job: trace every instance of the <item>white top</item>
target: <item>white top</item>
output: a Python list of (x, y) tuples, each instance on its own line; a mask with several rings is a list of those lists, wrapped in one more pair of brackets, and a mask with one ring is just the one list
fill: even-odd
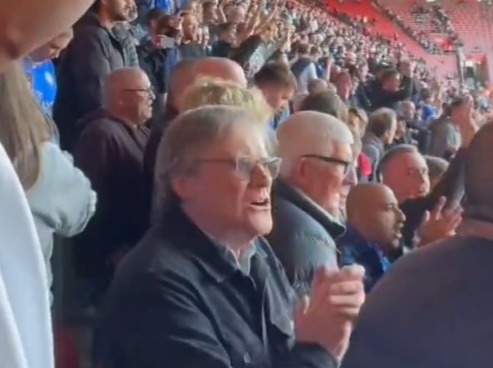
[(0, 366), (7, 368), (54, 368), (53, 342), (47, 278), (42, 254), (31, 213), (22, 187), (8, 157), (0, 143)]

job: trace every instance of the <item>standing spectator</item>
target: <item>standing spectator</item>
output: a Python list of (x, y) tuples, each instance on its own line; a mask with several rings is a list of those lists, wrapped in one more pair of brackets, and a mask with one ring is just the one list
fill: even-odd
[(254, 76), (254, 85), (261, 90), (266, 100), (274, 112), (275, 114), (272, 118), (270, 125), (275, 130), (289, 115), (289, 102), (293, 96), (296, 86), (296, 81), (288, 66), (283, 63), (270, 63), (265, 65)]
[(223, 23), (217, 26), (217, 39), (212, 45), (212, 56), (219, 57), (228, 57), (232, 49), (235, 45), (236, 41), (236, 26), (232, 23)]
[(296, 91), (296, 99), (299, 100), (308, 94), (308, 85), (311, 80), (318, 78), (316, 68), (314, 61), (311, 57), (310, 52), (310, 44), (299, 44), (297, 52), (297, 58), (295, 62), (291, 65), (291, 70), (296, 78), (298, 87)]
[(196, 15), (191, 13), (185, 13), (183, 18), (182, 27), (183, 38), (179, 47), (180, 57), (184, 59), (193, 59), (200, 58), (206, 56), (205, 51), (199, 41), (199, 27), (198, 20)]
[(98, 109), (102, 104), (102, 88), (105, 77), (113, 70), (127, 66), (130, 62), (121, 43), (112, 32), (113, 27), (119, 22), (126, 21), (134, 0), (97, 0), (90, 11), (74, 26), (74, 38), (62, 56), (57, 73), (58, 93), (55, 100), (53, 116), (59, 130), (61, 147), (70, 152), (73, 148), (78, 135), (77, 121), (87, 114)]
[(461, 145), (461, 138), (459, 125), (467, 122), (473, 120), (472, 116), (474, 105), (473, 98), (469, 95), (453, 99), (448, 110), (442, 118), (435, 121), (430, 124), (431, 140), (429, 154), (433, 156), (449, 159), (455, 154)]
[(105, 101), (103, 109), (90, 114), (81, 121), (82, 130), (74, 154), (75, 162), (89, 178), (99, 198), (99, 204), (95, 216), (84, 233), (74, 239), (75, 245), (76, 267), (78, 275), (93, 283), (95, 299), (90, 301), (97, 304), (100, 293), (104, 291), (115, 267), (126, 250), (135, 245), (147, 228), (150, 198), (144, 178), (143, 161), (144, 151), (149, 133), (148, 128), (143, 124), (151, 117), (154, 96), (150, 83), (144, 72), (139, 69), (126, 68), (114, 71), (106, 77), (104, 91)]
[(369, 116), (369, 120), (365, 135), (363, 137), (363, 151), (372, 163), (373, 173), (375, 176), (376, 169), (388, 145), (392, 143), (394, 139), (397, 127), (397, 116), (395, 112), (388, 108), (382, 108), (375, 111)]
[(377, 109), (383, 107), (394, 108), (398, 102), (411, 98), (413, 86), (411, 66), (411, 62), (402, 62), (400, 72), (395, 69), (384, 69), (376, 80), (370, 85), (369, 96), (373, 109)]

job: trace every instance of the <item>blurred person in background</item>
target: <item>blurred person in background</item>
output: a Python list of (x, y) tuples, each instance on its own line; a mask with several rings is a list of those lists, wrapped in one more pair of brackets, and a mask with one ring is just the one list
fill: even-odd
[(99, 202), (94, 218), (83, 233), (74, 239), (74, 250), (76, 273), (80, 278), (89, 282), (90, 287), (89, 303), (93, 306), (97, 307), (116, 266), (125, 252), (136, 244), (147, 228), (149, 223), (148, 219), (150, 198), (150, 194), (146, 184), (143, 165), (144, 152), (150, 130), (143, 124), (151, 117), (154, 94), (149, 80), (144, 72), (137, 68), (123, 68), (111, 72), (105, 80), (103, 108), (88, 115), (81, 121), (81, 133), (74, 150), (75, 164), (88, 176), (98, 196)]
[(126, 54), (123, 45), (113, 34), (111, 30), (119, 22), (127, 21), (135, 0), (96, 0), (91, 9), (77, 23), (74, 27), (74, 37), (61, 58), (57, 72), (58, 93), (56, 97), (53, 109), (53, 115), (60, 134), (60, 143), (63, 150), (71, 151), (79, 134), (77, 126), (77, 121), (87, 114), (100, 108), (102, 104), (102, 88), (105, 77), (113, 70), (130, 65), (131, 61)]
[(430, 183), (430, 188), (432, 189), (438, 184), (449, 167), (449, 163), (444, 159), (438, 157), (430, 156), (425, 156), (425, 160), (427, 164), (428, 168), (428, 172)]
[(265, 98), (274, 113), (273, 117), (271, 118), (270, 125), (275, 130), (289, 115), (289, 102), (292, 98), (296, 89), (296, 81), (294, 76), (288, 67), (283, 63), (267, 63), (254, 75), (254, 85), (261, 90)]
[(474, 105), (473, 97), (469, 95), (466, 95), (455, 98), (451, 103), (449, 107), (444, 113), (444, 117), (431, 123), (429, 128), (431, 132), (431, 142), (429, 152), (430, 155), (443, 158), (449, 160), (453, 157), (461, 146), (461, 138), (460, 125), (469, 123), (474, 121), (473, 115)]
[(363, 137), (363, 151), (370, 160), (372, 165), (372, 171), (374, 177), (377, 167), (387, 148), (394, 140), (397, 127), (397, 115), (394, 110), (387, 108), (382, 108), (375, 111), (369, 116), (367, 129)]
[(230, 53), (232, 48), (236, 46), (236, 26), (232, 23), (222, 23), (217, 26), (217, 40), (213, 42), (211, 50), (212, 56), (219, 57), (228, 57)]
[(411, 98), (413, 89), (412, 70), (412, 66), (410, 61), (406, 61), (400, 63), (400, 70), (389, 68), (382, 71), (377, 79), (369, 85), (369, 96), (373, 110), (383, 107), (394, 108), (398, 102)]

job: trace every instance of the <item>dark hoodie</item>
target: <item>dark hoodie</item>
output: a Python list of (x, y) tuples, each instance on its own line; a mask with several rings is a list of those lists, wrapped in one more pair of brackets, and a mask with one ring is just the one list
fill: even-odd
[(102, 26), (94, 13), (89, 11), (74, 25), (74, 37), (61, 57), (57, 70), (57, 80), (58, 92), (54, 103), (53, 116), (60, 134), (60, 142), (62, 149), (72, 152), (77, 136), (76, 124), (79, 119), (101, 107), (102, 103), (102, 92), (104, 80), (111, 71), (130, 65), (120, 41), (114, 36), (112, 32)]
[(98, 196), (98, 203), (95, 215), (84, 232), (74, 240), (77, 272), (80, 276), (87, 277), (111, 276), (112, 270), (110, 257), (118, 251), (135, 245), (147, 228), (150, 199), (147, 198), (148, 192), (144, 178), (143, 159), (145, 146), (150, 132), (144, 125), (134, 128), (128, 127), (120, 120), (112, 116), (105, 110), (99, 110), (85, 117), (80, 123), (80, 137), (74, 149), (74, 162), (90, 180)]

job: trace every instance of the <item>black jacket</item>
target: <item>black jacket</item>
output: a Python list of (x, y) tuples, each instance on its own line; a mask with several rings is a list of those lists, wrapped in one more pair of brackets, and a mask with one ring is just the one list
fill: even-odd
[(115, 252), (135, 245), (148, 228), (149, 196), (144, 176), (143, 163), (144, 150), (149, 134), (148, 127), (129, 128), (118, 119), (101, 110), (87, 116), (82, 122), (82, 130), (74, 152), (74, 162), (90, 180), (99, 197), (95, 215), (83, 233), (74, 239), (77, 273), (82, 277), (99, 276), (110, 276), (112, 271), (109, 259)]
[(228, 255), (226, 248), (213, 243), (203, 232), (199, 230), (179, 208), (175, 207), (166, 214), (160, 225), (150, 230), (137, 247), (128, 254), (119, 267), (108, 295), (107, 308), (103, 315), (97, 351), (100, 365), (109, 368), (199, 368), (329, 368), (336, 367), (336, 363), (324, 349), (315, 345), (293, 344), (294, 331), (292, 319), (294, 294), (286, 279), (281, 266), (266, 242), (261, 239), (254, 241), (255, 253), (252, 257), (250, 273), (246, 274), (238, 268)]
[(411, 98), (413, 90), (413, 81), (410, 77), (402, 76), (401, 89), (395, 92), (387, 91), (383, 89), (379, 80), (375, 80), (371, 82), (369, 87), (368, 94), (371, 104), (371, 108), (374, 110), (384, 107), (391, 108), (395, 108), (398, 102)]
[(300, 192), (281, 180), (277, 180), (274, 185), (272, 197), (273, 205), (272, 211), (274, 226), (272, 232), (266, 237), (270, 245), (283, 265), (288, 277), (298, 296), (309, 295), (314, 272), (318, 266), (325, 265), (337, 268), (338, 261), (336, 245), (334, 239), (340, 236), (345, 231), (344, 227), (331, 218), (331, 216)]
[(60, 143), (62, 148), (71, 152), (77, 138), (77, 130), (76, 123), (86, 115), (100, 108), (102, 104), (102, 92), (104, 80), (111, 71), (124, 67), (130, 66), (130, 61), (120, 41), (114, 36), (112, 32), (102, 26), (94, 13), (88, 12), (74, 27), (74, 37), (61, 57), (57, 70), (57, 82), (58, 90), (53, 109), (53, 116), (60, 134)]

